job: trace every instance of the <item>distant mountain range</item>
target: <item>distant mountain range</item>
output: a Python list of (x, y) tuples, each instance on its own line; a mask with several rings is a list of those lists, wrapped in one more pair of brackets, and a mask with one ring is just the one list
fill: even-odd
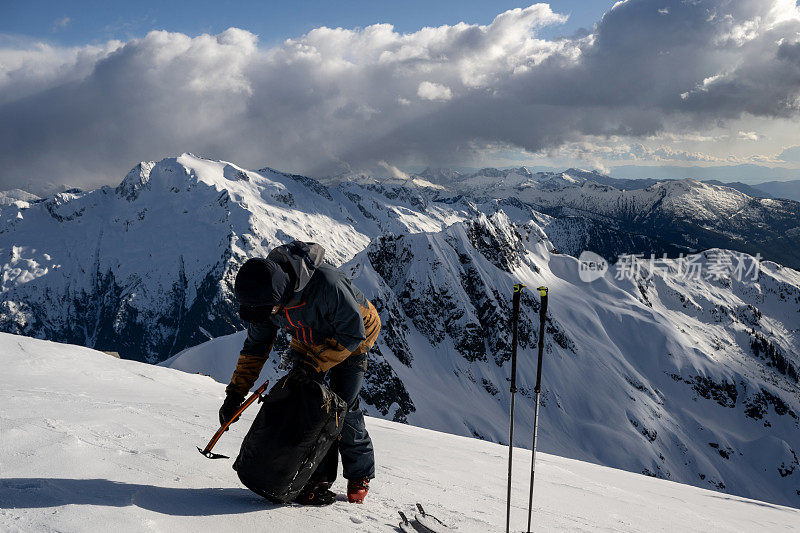
[[(653, 173), (665, 177), (638, 177), (634, 178), (622, 177), (614, 177), (598, 172), (572, 168), (561, 171), (542, 171), (534, 173), (539, 175), (555, 175), (564, 174), (607, 185), (623, 190), (634, 190), (646, 188), (663, 181), (676, 181), (682, 179), (695, 179), (714, 185), (732, 188), (756, 198), (780, 198), (800, 201), (800, 179), (784, 181), (770, 181), (751, 183), (746, 183), (739, 181), (723, 181), (717, 178), (690, 178), (685, 176), (677, 177), (674, 170), (670, 173), (667, 169), (676, 167), (663, 167), (664, 171)], [(533, 172), (524, 167), (501, 170), (491, 168), (478, 170), (470, 172), (460, 172), (456, 170), (443, 168), (429, 168), (413, 176), (422, 178), (435, 183), (455, 183), (459, 180), (469, 180), (469, 176), (502, 176), (511, 172), (524, 175), (533, 175)], [(724, 172), (714, 171), (705, 174), (723, 177), (727, 176)], [(648, 175), (646, 169), (651, 167), (635, 167), (641, 174)], [(787, 171), (786, 176), (800, 176), (800, 171)], [(706, 170), (701, 166), (696, 169)], [(787, 169), (776, 169), (782, 171)]]
[[(615, 167), (612, 172), (616, 177), (596, 171), (571, 168), (565, 170), (547, 169), (534, 172), (525, 167), (499, 169), (495, 168), (474, 169), (470, 170), (430, 167), (420, 172), (411, 174), (409, 180), (394, 178), (382, 178), (367, 174), (350, 174), (320, 179), (324, 183), (335, 184), (344, 181), (353, 181), (363, 183), (375, 181), (379, 182), (406, 183), (413, 185), (415, 181), (423, 180), (433, 184), (447, 183), (452, 185), (462, 181), (468, 181), (471, 176), (500, 177), (513, 173), (524, 175), (555, 175), (564, 174), (611, 186), (623, 190), (634, 190), (646, 188), (663, 181), (676, 181), (684, 179), (692, 179), (706, 183), (735, 189), (755, 198), (780, 198), (800, 201), (800, 179), (794, 179), (767, 181), (751, 180), (747, 183), (740, 181), (731, 181), (730, 177), (739, 175), (729, 169), (748, 168), (753, 165), (742, 165), (734, 167), (716, 167), (712, 168), (698, 167)], [(800, 171), (776, 168), (775, 176), (800, 177)], [(630, 174), (637, 177), (626, 177)]]
[[(755, 197), (728, 185), (690, 180), (619, 180), (594, 171), (571, 169), (561, 172), (532, 172), (525, 167), (501, 170), (490, 168), (467, 174), (445, 169), (428, 169), (409, 179), (430, 182), (440, 188), (435, 191), (437, 199), (456, 194), (479, 200), (498, 199), (518, 200), (538, 212), (548, 214), (560, 220), (573, 215), (628, 234), (638, 234), (664, 243), (663, 252), (671, 255), (676, 249), (695, 250), (715, 247), (738, 250), (762, 256), (792, 267), (800, 267), (800, 202), (786, 199)], [(606, 251), (600, 248), (599, 252), (611, 260)]]
[(296, 239), (322, 242), (334, 264), (347, 262), (380, 235), (441, 231), (451, 224), (502, 211), (516, 224), (535, 221), (547, 234), (556, 251), (575, 256), (589, 249), (613, 262), (622, 253), (677, 256), (694, 250), (718, 247), (756, 254), (794, 268), (800, 265), (800, 202), (753, 198), (731, 188), (691, 181), (659, 182), (640, 189), (618, 189), (619, 182), (595, 172), (532, 173), (524, 168), (508, 170), (487, 169), (471, 174), (432, 171), (408, 178), (379, 180), (369, 177), (326, 185), (310, 178), (266, 169), (250, 171), (229, 163), (186, 155), (137, 165), (116, 188), (104, 187), (89, 192), (73, 189), (42, 199), (17, 190), (0, 195), (0, 329), (119, 352), (125, 357), (157, 361), (209, 338), (234, 331), (239, 325), (230, 289), (235, 271), (248, 256), (263, 255), (274, 246)]
[(794, 181), (772, 181), (758, 184), (753, 187), (764, 192), (772, 198), (786, 198), (800, 201), (800, 180), (796, 180)]

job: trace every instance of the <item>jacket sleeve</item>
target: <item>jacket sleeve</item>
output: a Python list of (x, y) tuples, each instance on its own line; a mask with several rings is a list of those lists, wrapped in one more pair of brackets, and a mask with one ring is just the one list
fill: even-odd
[(266, 361), (279, 329), (271, 324), (250, 324), (248, 328), (248, 334), (239, 357), (230, 383), (226, 389), (226, 394), (235, 394), (244, 398), (248, 393), (255, 383)]
[(344, 279), (339, 279), (328, 292), (328, 317), (333, 327), (333, 339), (347, 351), (352, 353), (366, 339), (366, 335), (360, 306), (348, 285), (348, 281)]

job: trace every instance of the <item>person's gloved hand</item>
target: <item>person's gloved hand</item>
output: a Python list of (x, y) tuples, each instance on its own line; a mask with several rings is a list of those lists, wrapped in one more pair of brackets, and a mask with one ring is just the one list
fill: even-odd
[[(235, 394), (229, 393), (219, 411), (219, 415), (220, 425), (224, 425), (227, 421), (231, 419), (244, 401), (244, 397)], [(232, 421), (234, 422), (238, 421), (239, 417)]]
[(287, 381), (291, 381), (300, 385), (306, 385), (314, 382), (315, 381), (319, 381), (319, 373), (313, 367), (306, 363), (300, 362), (294, 366), (287, 376)]

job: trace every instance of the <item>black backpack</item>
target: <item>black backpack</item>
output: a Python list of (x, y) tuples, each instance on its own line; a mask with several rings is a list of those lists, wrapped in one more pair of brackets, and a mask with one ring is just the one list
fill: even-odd
[(276, 503), (285, 503), (293, 501), (304, 487), (342, 431), (347, 405), (342, 399), (323, 384), (311, 379), (295, 379), (296, 373), (291, 372), (278, 381), (268, 393), (252, 426), (243, 440), (240, 452), (233, 466), (243, 484), (254, 492)]

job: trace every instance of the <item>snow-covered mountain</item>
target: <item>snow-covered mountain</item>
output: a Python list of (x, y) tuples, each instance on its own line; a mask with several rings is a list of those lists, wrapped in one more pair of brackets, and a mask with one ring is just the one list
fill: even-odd
[(715, 186), (691, 180), (661, 182), (641, 190), (623, 191), (610, 187), (587, 182), (579, 186), (548, 190), (520, 191), (519, 198), (539, 210), (557, 217), (569, 214), (582, 216), (601, 221), (610, 221), (617, 227), (659, 237), (671, 243), (701, 249), (719, 247), (738, 250), (752, 254), (760, 253), (763, 257), (793, 267), (800, 266), (800, 203), (790, 200), (753, 198), (731, 188)]
[(417, 175), (443, 187), (450, 192), (478, 198), (501, 198), (517, 196), (511, 192), (533, 188), (538, 189), (557, 189), (567, 186), (579, 185), (587, 181), (599, 182), (604, 179), (610, 179), (595, 171), (588, 171), (576, 169), (570, 169), (563, 172), (533, 172), (524, 166), (510, 169), (485, 168), (473, 173), (461, 173), (444, 169), (428, 169)]
[[(740, 182), (724, 182), (717, 180), (700, 180), (704, 183), (719, 186), (732, 188), (754, 198), (778, 198), (782, 196), (771, 194), (760, 188), (760, 185), (750, 185)], [(793, 198), (786, 196), (782, 197), (786, 198), (798, 200), (798, 198)]]
[(512, 198), (526, 203), (536, 210), (560, 218), (571, 215), (598, 222), (626, 233), (639, 234), (664, 241), (672, 246), (699, 250), (716, 247), (737, 250), (752, 254), (759, 253), (765, 258), (796, 268), (800, 267), (800, 202), (777, 198), (755, 198), (731, 187), (688, 179), (663, 181), (615, 179), (595, 171), (571, 169), (561, 172), (532, 172), (525, 167), (503, 170), (487, 168), (471, 174), (448, 174), (441, 170), (430, 177), (452, 194), (463, 194), (478, 200)]
[[(737, 280), (732, 270), (739, 265), (752, 276), (754, 258), (734, 252), (713, 249), (690, 259), (658, 262), (653, 269), (644, 262), (632, 279), (617, 279), (610, 274), (589, 284), (580, 280), (578, 259), (549, 251), (554, 247), (538, 224), (515, 225), (501, 212), (454, 225), (438, 233), (380, 236), (344, 267), (381, 312), (383, 331), (371, 358), (363, 398), (370, 414), (429, 428), (505, 443), (508, 429), (511, 285), (520, 280), (532, 288), (543, 283), (551, 288), (544, 382), (541, 446), (547, 452), (722, 491), (800, 507), (800, 420), (800, 328), (800, 272), (764, 261), (756, 279)], [(538, 299), (525, 292), (521, 330), (517, 445), (529, 445), (532, 419)], [(164, 365), (207, 373), (226, 383), (244, 337), (242, 333), (190, 349)], [(682, 274), (699, 265), (705, 272), (720, 273), (719, 279), (687, 278)], [(279, 374), (277, 357), (264, 372), (264, 378)], [(727, 273), (717, 267), (730, 265)]]
[(26, 191), (19, 189), (13, 189), (8, 191), (0, 191), (0, 206), (7, 205), (11, 205), (17, 202), (25, 203), (40, 200), (39, 197)]
[[(113, 358), (93, 350), (0, 333), (0, 450), (0, 531), (182, 531), (379, 532), (396, 531), (399, 509), (412, 516), (415, 501), (461, 533), (502, 531), (505, 520), (506, 449), (496, 444), (444, 434), (369, 417), (366, 422), (376, 446), (377, 474), (364, 506), (339, 501), (326, 508), (272, 505), (241, 486), (228, 460), (209, 461), (194, 449), (205, 444), (216, 428), (216, 415), (225, 387), (206, 377)], [(731, 496), (720, 498), (718, 493), (545, 454), (538, 454), (533, 526), (538, 530), (684, 531), (689, 532), (790, 530), (800, 522), (799, 510)], [(527, 521), (529, 454), (519, 448), (515, 450), (512, 529), (520, 532)], [(234, 457), (258, 408), (252, 406), (220, 441), (214, 450)], [(345, 489), (341, 476), (332, 488), (340, 493)]]
[[(629, 192), (598, 184), (579, 172), (542, 180), (520, 168), (509, 183), (526, 184), (516, 197), (496, 188), (496, 198), (459, 195), (433, 187), (370, 181), (325, 186), (309, 178), (264, 169), (257, 171), (187, 155), (137, 166), (117, 188), (66, 191), (45, 199), (9, 193), (0, 209), (1, 330), (119, 351), (125, 357), (155, 362), (214, 337), (210, 343), (172, 358), (168, 364), (228, 381), (242, 335), (224, 336), (241, 328), (231, 296), (232, 277), (241, 261), (295, 238), (323, 243), (333, 264), (345, 265), (382, 313), (384, 331), (371, 363), (363, 398), (370, 414), (503, 443), (507, 429), (508, 326), (510, 286), (519, 279), (533, 286), (545, 281), (554, 289), (549, 327), (549, 362), (542, 437), (544, 449), (576, 458), (797, 506), (798, 396), (798, 272), (769, 262), (756, 281), (685, 280), (676, 271), (691, 262), (711, 269), (719, 259), (752, 266), (752, 259), (734, 252), (713, 250), (691, 259), (667, 261), (650, 279), (579, 281), (576, 255), (588, 248), (610, 258), (622, 252), (687, 251), (669, 238), (676, 230), (652, 222), (665, 212), (673, 225), (696, 214), (714, 232), (733, 219), (737, 231), (772, 232), (792, 221), (789, 204), (750, 199), (733, 190), (690, 182), (668, 182)], [(528, 294), (523, 332), (522, 395), (530, 399), (536, 299)], [(530, 425), (530, 402), (522, 402), (520, 423)], [(636, 231), (639, 227), (661, 229), (655, 236)], [(280, 372), (276, 360), (264, 372)]]
[(526, 167), (501, 169), (489, 167), (469, 173), (443, 168), (429, 168), (414, 175), (458, 193), (476, 196), (485, 195), (486, 191), (508, 190), (520, 187), (553, 188), (584, 183), (588, 181), (621, 189), (633, 190), (646, 188), (661, 181), (649, 178), (635, 179), (624, 179), (614, 178), (598, 171), (570, 168), (560, 172), (550, 171), (541, 171), (535, 172)]
[(460, 197), (456, 200), (450, 199), (440, 201), (458, 207), (462, 213), (470, 213), (476, 210), (487, 215), (502, 211), (517, 224), (525, 224), (533, 220), (544, 230), (557, 252), (577, 257), (584, 251), (589, 250), (602, 256), (613, 263), (623, 254), (640, 254), (646, 257), (653, 255), (660, 257), (665, 254), (672, 258), (691, 252), (693, 248), (673, 244), (657, 236), (650, 236), (634, 231), (626, 231), (613, 222), (578, 215), (564, 214), (558, 217), (547, 215), (533, 208), (530, 204), (513, 197), (486, 201), (479, 203)]
[(255, 173), (225, 162), (207, 160), (187, 154), (155, 163), (143, 163), (134, 168), (116, 189), (106, 187), (87, 192), (74, 189), (43, 200), (17, 193), (3, 195), (0, 205), (1, 330), (117, 351), (125, 357), (156, 361), (215, 336), (233, 332), (240, 326), (230, 294), (235, 269), (250, 256), (266, 254), (272, 247), (296, 239), (323, 242), (328, 260), (339, 265), (365, 248), (372, 238), (384, 232), (400, 233), (438, 230), (463, 217), (451, 205), (433, 203), (412, 189), (374, 184), (367, 186), (345, 183), (330, 189), (309, 178), (263, 169)]
[[(541, 446), (550, 452), (674, 480), (793, 505), (800, 505), (799, 448), (800, 385), (800, 272), (765, 261), (756, 279), (737, 280), (732, 271), (738, 264), (748, 270), (755, 264), (751, 257), (724, 250), (709, 250), (691, 261), (709, 272), (721, 264), (731, 266), (719, 279), (684, 277), (688, 261), (666, 260), (651, 271), (647, 264), (629, 280), (608, 276), (588, 284), (579, 278), (579, 262), (570, 256), (555, 255), (544, 231), (534, 222), (515, 227), (502, 213), (454, 225), (440, 233), (380, 237), (347, 264), (356, 282), (377, 305), (387, 326), (378, 350), (406, 386), (410, 401), (401, 398), (381, 415), (405, 418), (414, 424), (504, 442), (507, 430), (511, 286), (518, 280), (532, 287), (544, 283), (551, 288)], [(529, 295), (523, 300), (525, 320), (521, 329), (520, 390), (528, 399), (535, 379), (535, 327), (539, 302)], [(518, 433), (521, 445), (530, 437), (532, 401), (520, 410), (525, 431)]]
[(525, 221), (535, 217), (552, 235), (551, 239), (561, 252), (576, 254), (587, 248), (611, 258), (622, 252), (661, 253), (681, 250), (663, 241), (582, 217), (547, 217), (514, 198), (481, 201), (444, 194), (441, 187), (417, 178), (343, 182), (327, 187), (310, 178), (270, 170), (249, 171), (232, 164), (188, 155), (137, 165), (116, 188), (105, 187), (90, 192), (72, 189), (42, 199), (19, 190), (0, 194), (0, 330), (79, 344), (121, 353), (125, 357), (157, 361), (204, 340), (235, 331), (239, 326), (230, 290), (235, 268), (250, 256), (263, 255), (272, 247), (296, 239), (316, 241), (325, 245), (328, 260), (337, 265), (350, 259), (378, 235), (438, 231), (452, 223), (502, 209)]

